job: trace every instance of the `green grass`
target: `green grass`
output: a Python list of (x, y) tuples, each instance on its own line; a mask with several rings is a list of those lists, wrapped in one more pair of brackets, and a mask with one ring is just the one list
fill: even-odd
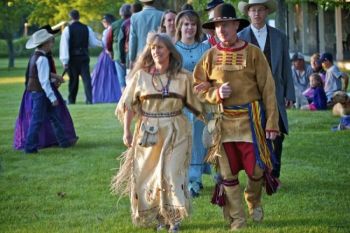
[[(0, 197), (0, 232), (33, 232), (37, 233), (58, 232), (154, 232), (154, 229), (142, 229), (133, 227), (131, 223), (129, 199), (123, 198), (117, 206), (117, 198), (110, 194), (109, 185), (118, 163), (116, 159), (124, 149), (122, 142), (122, 127), (114, 116), (114, 104), (85, 105), (82, 85), (79, 92), (77, 105), (68, 105), (73, 118), (79, 140), (76, 146), (68, 149), (50, 148), (42, 150), (36, 155), (28, 155), (12, 149), (13, 130), (24, 86), (20, 79), (24, 75), (25, 59), (16, 61), (18, 68), (7, 71), (7, 59), (0, 59)], [(285, 139), (282, 170), (282, 188), (278, 194), (271, 196), (264, 195), (263, 199), (265, 218), (263, 224), (254, 224), (249, 220), (249, 227), (241, 232), (284, 232), (288, 233), (313, 232), (350, 232), (350, 171), (349, 167), (350, 157), (349, 141), (350, 132), (333, 132), (329, 129), (338, 123), (338, 119), (331, 116), (330, 111), (320, 112), (305, 112), (290, 110), (289, 115), (291, 134)], [(212, 177), (204, 176), (205, 187), (201, 196), (192, 202), (192, 216), (184, 221), (181, 227), (181, 232), (228, 232), (228, 227), (219, 208), (209, 203), (213, 187)], [(61, 87), (62, 96), (67, 97), (67, 83)], [(241, 186), (245, 184), (245, 174), (241, 173)], [(59, 196), (60, 191), (65, 193), (64, 197)]]

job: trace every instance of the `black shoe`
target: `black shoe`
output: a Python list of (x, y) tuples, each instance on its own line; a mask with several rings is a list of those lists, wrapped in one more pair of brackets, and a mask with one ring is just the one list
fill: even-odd
[(68, 148), (74, 146), (76, 143), (76, 141), (72, 141), (74, 142), (69, 142), (61, 144), (60, 147), (63, 148)]
[(199, 197), (199, 193), (195, 191), (192, 189), (190, 189), (190, 194), (192, 198), (196, 198)]
[(86, 101), (84, 102), (88, 105), (91, 105), (93, 103), (90, 101)]
[(38, 153), (38, 150), (36, 149), (30, 150), (26, 150), (25, 148), (24, 153), (27, 154), (34, 154)]

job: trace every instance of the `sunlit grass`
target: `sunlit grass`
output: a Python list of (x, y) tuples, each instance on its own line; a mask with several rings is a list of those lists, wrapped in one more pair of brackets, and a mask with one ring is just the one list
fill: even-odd
[[(68, 106), (74, 121), (79, 140), (75, 148), (63, 149), (55, 147), (42, 150), (36, 155), (28, 155), (12, 149), (13, 129), (24, 87), (22, 75), (27, 62), (17, 61), (24, 66), (5, 74), (0, 69), (0, 232), (17, 233), (49, 233), (112, 232), (118, 233), (139, 232), (155, 232), (155, 229), (143, 229), (134, 227), (131, 222), (129, 199), (123, 197), (117, 206), (117, 198), (110, 194), (109, 185), (118, 163), (117, 158), (125, 148), (122, 144), (122, 128), (114, 116), (115, 104), (84, 105), (84, 89), (80, 86), (77, 104)], [(263, 223), (255, 224), (249, 219), (247, 229), (240, 231), (249, 233), (262, 232), (266, 233), (349, 232), (350, 226), (350, 165), (350, 132), (333, 132), (329, 129), (338, 123), (338, 118), (332, 117), (330, 111), (314, 112), (304, 112), (292, 110), (288, 112), (291, 130), (284, 143), (284, 149), (281, 179), (283, 183), (282, 189), (276, 195), (268, 196), (264, 194), (263, 199), (265, 218)], [(209, 203), (214, 185), (211, 176), (204, 176), (204, 189), (201, 196), (192, 201), (192, 215), (181, 224), (181, 232), (194, 232), (221, 233), (228, 232), (228, 225), (223, 219), (221, 209)], [(67, 82), (60, 87), (63, 97), (67, 98)], [(240, 177), (242, 189), (247, 180), (242, 172)], [(5, 61), (0, 59), (0, 67), (3, 67)]]

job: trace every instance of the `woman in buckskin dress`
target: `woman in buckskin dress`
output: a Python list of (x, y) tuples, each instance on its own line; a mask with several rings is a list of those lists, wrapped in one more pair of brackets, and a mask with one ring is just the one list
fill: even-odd
[[(133, 223), (138, 226), (151, 226), (155, 222), (158, 230), (169, 227), (169, 232), (178, 232), (180, 221), (189, 214), (190, 197), (187, 190), (188, 176), (188, 169), (191, 158), (191, 127), (182, 110), (186, 107), (198, 116), (201, 111), (201, 104), (194, 94), (191, 74), (183, 69), (181, 56), (177, 51), (170, 38), (165, 33), (149, 33), (146, 46), (140, 58), (130, 75), (131, 79), (124, 92), (118, 104), (116, 114), (124, 125), (124, 131), (123, 140), (128, 149), (123, 155), (124, 160), (119, 171), (112, 181), (112, 190), (118, 194), (125, 194), (130, 196)], [(131, 133), (131, 122), (135, 115), (137, 119), (134, 134)], [(147, 133), (148, 129), (150, 141), (146, 141), (147, 137), (141, 136)]]

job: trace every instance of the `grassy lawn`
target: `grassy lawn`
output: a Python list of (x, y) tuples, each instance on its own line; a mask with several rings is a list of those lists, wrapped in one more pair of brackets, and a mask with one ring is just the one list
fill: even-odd
[[(37, 233), (58, 232), (155, 232), (155, 229), (142, 229), (133, 227), (131, 223), (129, 199), (124, 197), (117, 206), (117, 197), (110, 195), (109, 185), (118, 165), (118, 157), (125, 148), (122, 143), (122, 127), (114, 116), (115, 104), (84, 105), (84, 87), (80, 86), (77, 104), (69, 106), (79, 140), (76, 146), (68, 149), (50, 148), (42, 150), (37, 155), (26, 155), (22, 152), (13, 150), (12, 146), (14, 125), (24, 87), (23, 82), (24, 70), (27, 61), (21, 58), (16, 61), (17, 69), (7, 70), (7, 59), (0, 59), (0, 203), (0, 232), (33, 232)], [(241, 232), (284, 232), (288, 233), (317, 232), (349, 232), (350, 226), (350, 146), (350, 131), (333, 132), (329, 129), (338, 123), (338, 118), (332, 117), (330, 111), (318, 112), (304, 112), (290, 109), (289, 116), (291, 133), (285, 140), (281, 179), (284, 185), (278, 194), (271, 196), (264, 195), (263, 199), (265, 218), (263, 223), (257, 225), (248, 220), (249, 227)], [(228, 232), (228, 227), (219, 208), (210, 204), (213, 186), (212, 177), (204, 176), (205, 187), (201, 196), (192, 201), (192, 216), (182, 223), (181, 232)], [(67, 98), (67, 82), (60, 88), (63, 98)], [(241, 173), (241, 186), (245, 184), (245, 175)], [(96, 57), (91, 63), (95, 63)], [(56, 61), (58, 68), (60, 63)]]

